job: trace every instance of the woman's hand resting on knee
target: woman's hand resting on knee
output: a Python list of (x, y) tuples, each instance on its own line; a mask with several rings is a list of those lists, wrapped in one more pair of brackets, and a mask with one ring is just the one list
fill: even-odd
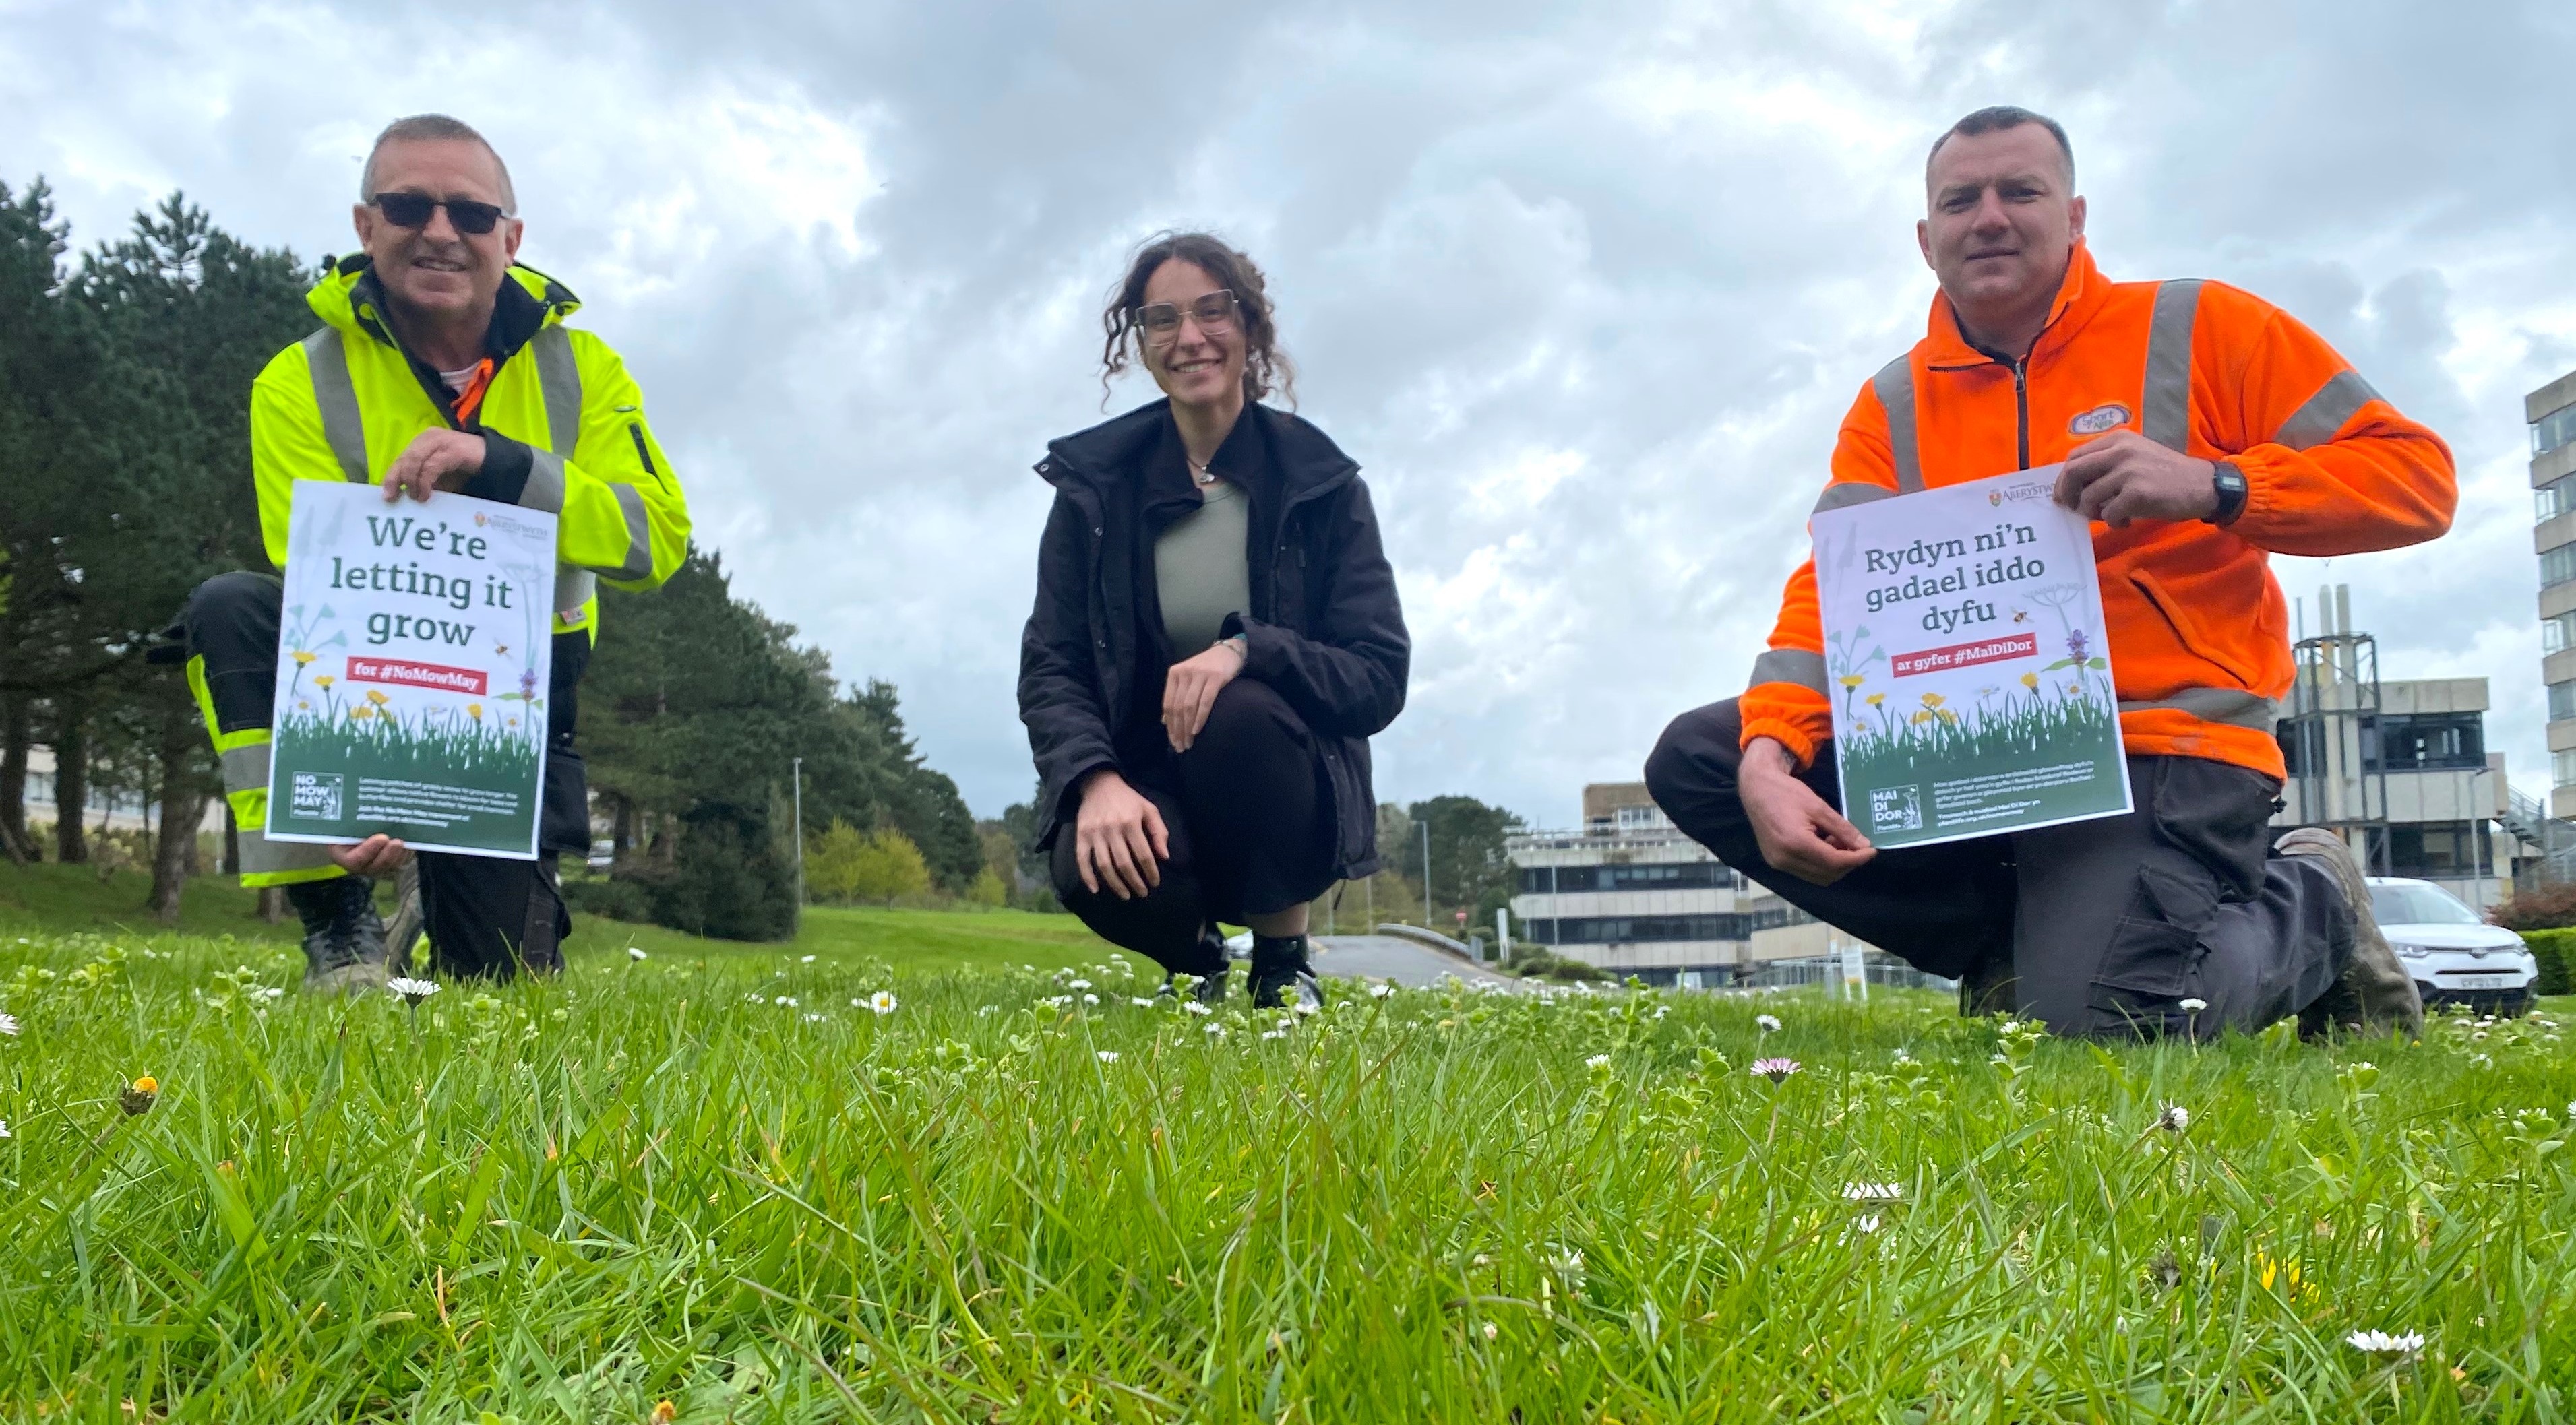
[(1151, 801), (1134, 790), (1116, 770), (1104, 768), (1084, 778), (1075, 829), (1077, 866), (1086, 889), (1097, 895), (1105, 888), (1120, 900), (1141, 898), (1159, 883), (1159, 862), (1169, 857), (1168, 833), (1159, 811)]
[(1247, 659), (1239, 638), (1223, 640), (1172, 667), (1166, 676), (1163, 716), (1170, 744), (1176, 753), (1187, 751), (1205, 725), (1218, 693), (1241, 673)]

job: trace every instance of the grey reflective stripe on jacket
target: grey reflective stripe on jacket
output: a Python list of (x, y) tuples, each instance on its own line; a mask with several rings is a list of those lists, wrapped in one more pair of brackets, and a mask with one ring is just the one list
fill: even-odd
[(2178, 452), (2186, 452), (2189, 434), (2193, 333), (2202, 279), (2180, 279), (2159, 283), (2150, 331), (2140, 411), (2140, 428), (2145, 437)]
[(1772, 648), (1759, 655), (1754, 662), (1749, 684), (1756, 686), (1766, 683), (1787, 683), (1809, 688), (1822, 695), (1827, 694), (1827, 668), (1823, 654), (1804, 650)]
[(2280, 702), (2243, 689), (2204, 687), (2184, 689), (2169, 699), (2122, 701), (2118, 704), (2120, 712), (2179, 710), (2205, 721), (2239, 726), (2271, 734), (2279, 718)]
[(1871, 385), (1882, 406), (1887, 421), (1889, 445), (1899, 493), (1914, 493), (1924, 488), (1919, 459), (1915, 415), (1915, 399), (1910, 354), (1890, 362), (1872, 377)]
[(2328, 442), (2370, 401), (2382, 399), (2373, 386), (2356, 371), (2347, 367), (2329, 380), (2282, 423), (2273, 440), (2289, 449), (2303, 451)]
[(326, 440), (349, 482), (366, 483), (370, 475), (361, 413), (355, 395), (340, 329), (326, 325), (303, 341)]
[[(242, 874), (261, 875), (318, 869), (332, 865), (327, 844), (271, 841), (264, 835), (264, 802), (260, 825), (246, 825), (236, 802), (234, 816), (238, 854), (237, 865)], [(273, 748), (269, 742), (261, 742), (233, 748), (221, 754), (220, 761), (227, 796), (247, 791), (265, 792), (269, 784)]]

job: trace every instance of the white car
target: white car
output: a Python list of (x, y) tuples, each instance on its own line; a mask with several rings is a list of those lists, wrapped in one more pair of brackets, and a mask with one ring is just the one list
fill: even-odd
[(2425, 1005), (2467, 1003), (2483, 1011), (2515, 1016), (2528, 1010), (2532, 1002), (2538, 964), (2517, 933), (2487, 923), (2480, 914), (2441, 887), (2418, 879), (2368, 877), (2376, 922), (2416, 982)]

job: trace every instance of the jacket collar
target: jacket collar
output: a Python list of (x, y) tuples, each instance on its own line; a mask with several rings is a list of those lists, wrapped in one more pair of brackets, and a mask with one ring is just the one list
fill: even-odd
[[(513, 263), (496, 297), (494, 317), (486, 337), (486, 354), (503, 363), (545, 326), (557, 324), (580, 307), (580, 301), (559, 282), (536, 269)], [(322, 279), (308, 292), (307, 303), (321, 320), (351, 336), (364, 336), (397, 350), (401, 349), (384, 314), (385, 297), (368, 257), (363, 252), (327, 265)]]
[[(1060, 490), (1101, 494), (1110, 483), (1136, 482), (1171, 424), (1168, 398), (1156, 400), (1101, 424), (1049, 442), (1047, 458), (1036, 465), (1037, 473)], [(1284, 508), (1323, 493), (1354, 477), (1360, 468), (1321, 431), (1299, 416), (1252, 402), (1225, 446), (1244, 436), (1247, 423), (1267, 447), (1270, 471), (1277, 480)]]
[[(2100, 307), (2108, 294), (2109, 285), (2094, 262), (2085, 241), (2080, 238), (2074, 243), (2048, 318), (2028, 358), (2033, 363), (2068, 342)], [(1930, 310), (1924, 344), (1925, 364), (1929, 369), (1967, 367), (1996, 363), (1994, 358), (1967, 342), (1947, 293), (1936, 291)]]

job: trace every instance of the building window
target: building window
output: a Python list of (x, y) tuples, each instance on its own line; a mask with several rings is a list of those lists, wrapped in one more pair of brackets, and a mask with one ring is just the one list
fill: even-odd
[(2531, 423), (2533, 455), (2538, 456), (2567, 443), (2572, 438), (2576, 438), (2576, 406), (2568, 406)]
[(2576, 579), (2576, 544), (2566, 544), (2551, 549), (2540, 554), (2541, 585), (2545, 588)]
[(1532, 925), (1546, 924), (1551, 938), (1543, 943), (1567, 945), (1736, 940), (1749, 940), (1753, 917), (1738, 913), (1690, 915), (1613, 917), (1568, 917)]
[(2535, 523), (2545, 523), (2556, 516), (2576, 510), (2576, 474), (2562, 477), (2534, 489), (2535, 509)]
[(2565, 750), (2552, 753), (2553, 788), (2560, 787), (2576, 786), (2576, 750)]
[(1642, 806), (1625, 806), (1617, 808), (1615, 814), (1615, 825), (1621, 830), (1661, 829), (1671, 824), (1658, 806), (1649, 804)]
[(2544, 619), (2542, 623), (2542, 633), (2544, 654), (2555, 653), (2576, 645), (2576, 610), (2553, 617)]
[(2430, 879), (2456, 879), (2476, 875), (2478, 864), (2474, 823), (2393, 824), (2387, 830), (2390, 873), (2396, 876)]
[(1570, 867), (1522, 867), (1519, 878), (1520, 893), (1530, 894), (1718, 888), (1734, 884), (1733, 873), (1720, 862), (1711, 861), (1670, 864), (1626, 864)]
[(2549, 717), (2552, 722), (2576, 717), (2576, 681), (2548, 684)]
[(2377, 720), (2376, 749), (2389, 771), (2484, 769), (2485, 765), (2481, 713), (2449, 713), (2445, 714), (2382, 715)]

